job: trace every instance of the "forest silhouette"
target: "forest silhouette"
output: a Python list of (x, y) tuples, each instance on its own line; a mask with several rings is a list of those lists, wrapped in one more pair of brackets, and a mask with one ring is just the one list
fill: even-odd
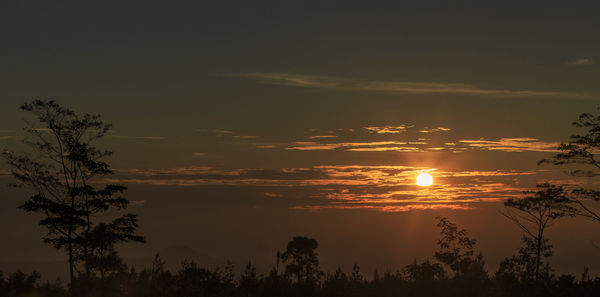
[[(14, 181), (10, 186), (28, 189), (32, 196), (24, 198), (20, 210), (42, 214), (39, 224), (47, 230), (43, 242), (65, 253), (68, 259), (69, 282), (41, 282), (39, 272), (26, 273), (16, 272), (5, 276), (0, 273), (0, 296), (116, 296), (247, 296), (520, 296), (600, 296), (600, 277), (592, 278), (584, 266), (580, 276), (556, 275), (550, 264), (553, 248), (546, 230), (564, 217), (580, 217), (600, 222), (600, 213), (595, 211), (600, 195), (597, 190), (544, 183), (516, 198), (505, 201), (502, 214), (522, 231), (522, 245), (514, 254), (506, 257), (495, 271), (486, 271), (484, 254), (477, 247), (477, 241), (465, 230), (444, 216), (436, 218), (440, 234), (436, 250), (431, 259), (414, 262), (396, 271), (377, 271), (372, 275), (364, 275), (358, 263), (350, 270), (324, 271), (320, 268), (317, 239), (300, 236), (293, 237), (281, 251), (275, 251), (272, 269), (266, 274), (260, 274), (252, 262), (247, 264), (240, 275), (236, 275), (231, 264), (210, 268), (203, 267), (193, 261), (185, 260), (177, 271), (169, 271), (158, 253), (149, 269), (138, 270), (128, 266), (118, 253), (117, 246), (131, 242), (145, 243), (145, 237), (137, 233), (138, 225), (136, 214), (126, 212), (130, 201), (124, 197), (126, 186), (118, 184), (100, 184), (95, 179), (115, 173), (103, 159), (113, 153), (94, 146), (98, 139), (102, 139), (111, 128), (99, 115), (79, 114), (50, 100), (35, 100), (21, 105), (21, 109), (36, 120), (23, 129), (29, 136), (24, 141), (30, 152), (3, 151), (2, 156), (11, 168)], [(570, 173), (576, 176), (594, 177), (600, 165), (594, 154), (600, 149), (600, 116), (584, 113), (572, 124), (584, 130), (584, 134), (572, 136), (558, 147), (559, 153), (539, 162), (560, 165), (576, 164), (585, 166)], [(34, 152), (39, 158), (28, 157)]]

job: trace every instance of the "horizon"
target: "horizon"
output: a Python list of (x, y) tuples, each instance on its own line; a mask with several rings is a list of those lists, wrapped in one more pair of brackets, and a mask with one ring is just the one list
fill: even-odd
[[(96, 184), (119, 183), (129, 187), (124, 196), (131, 201), (128, 210), (136, 214), (147, 244), (129, 243), (116, 248), (129, 265), (150, 265), (155, 253), (164, 253), (168, 268), (177, 269), (185, 257), (207, 266), (223, 265), (229, 260), (240, 270), (251, 260), (264, 275), (274, 266), (276, 254), (296, 235), (317, 239), (321, 269), (332, 272), (339, 266), (348, 271), (357, 262), (368, 279), (374, 271), (398, 270), (416, 260), (432, 259), (440, 233), (435, 217), (446, 217), (468, 231), (487, 260), (485, 268), (491, 276), (504, 258), (517, 254), (523, 232), (501, 213), (508, 198), (521, 199), (539, 183), (598, 188), (598, 178), (568, 175), (568, 171), (579, 167), (537, 163), (558, 154), (558, 144), (569, 142), (569, 136), (586, 132), (571, 125), (583, 113), (597, 114), (600, 104), (599, 63), (600, 42), (596, 37), (600, 21), (593, 13), (599, 5), (538, 5), (509, 1), (502, 4), (422, 2), (343, 3), (182, 3), (167, 5), (156, 1), (55, 4), (38, 1), (25, 3), (9, 2), (0, 4), (5, 45), (0, 51), (0, 71), (3, 93), (0, 103), (0, 150), (25, 151), (23, 128), (32, 117), (18, 107), (34, 99), (50, 99), (79, 113), (99, 114), (112, 127), (96, 146), (116, 153), (105, 159), (116, 173), (96, 179)], [(32, 195), (30, 191), (9, 188), (10, 166), (0, 162), (0, 225), (5, 239), (0, 247), (0, 271), (7, 274), (20, 269), (39, 269), (44, 279), (67, 278), (66, 254), (42, 243), (44, 228), (36, 224), (41, 217), (16, 209)], [(598, 223), (580, 217), (555, 220), (547, 233), (555, 253), (549, 260), (556, 274), (580, 275), (586, 266), (592, 276), (600, 276)], [(432, 185), (417, 186), (418, 174), (431, 174)]]

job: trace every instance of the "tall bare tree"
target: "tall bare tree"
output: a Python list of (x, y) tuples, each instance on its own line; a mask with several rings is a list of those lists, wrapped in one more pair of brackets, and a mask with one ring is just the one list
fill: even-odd
[[(600, 115), (593, 115), (589, 113), (584, 113), (579, 115), (578, 120), (572, 123), (573, 126), (585, 130), (584, 134), (571, 135), (569, 141), (565, 143), (561, 143), (558, 148), (559, 152), (551, 158), (541, 160), (538, 164), (569, 165), (575, 166), (569, 173), (576, 177), (595, 177), (600, 175), (600, 161), (597, 156), (600, 152)], [(600, 222), (600, 211), (596, 202), (600, 201), (600, 191), (593, 189), (579, 188), (573, 189), (569, 197), (570, 201), (577, 207), (574, 210), (576, 215), (585, 217)], [(584, 167), (578, 166), (583, 165)]]
[(39, 223), (48, 230), (42, 240), (57, 249), (62, 249), (67, 252), (69, 261), (69, 276), (72, 284), (77, 272), (81, 272), (77, 266), (77, 262), (83, 262), (85, 274), (90, 275), (94, 255), (99, 237), (110, 238), (113, 243), (127, 241), (144, 241), (143, 237), (133, 235), (138, 223), (134, 214), (125, 214), (107, 225), (114, 228), (94, 228), (95, 222), (91, 221), (96, 214), (106, 213), (110, 208), (125, 209), (130, 201), (120, 196), (127, 188), (117, 184), (108, 184), (96, 187), (91, 184), (95, 177), (114, 174), (108, 164), (102, 160), (113, 153), (93, 146), (94, 142), (104, 137), (112, 125), (104, 123), (99, 115), (84, 114), (80, 115), (59, 105), (55, 101), (35, 100), (22, 105), (20, 109), (33, 115), (34, 121), (29, 123), (24, 129), (29, 136), (23, 141), (31, 150), (21, 155), (8, 151), (1, 152), (4, 158), (12, 168), (12, 173), (16, 181), (13, 186), (26, 188), (33, 191), (33, 195), (19, 207), (25, 211), (41, 213), (44, 217)]
[(536, 281), (540, 279), (540, 270), (541, 260), (544, 255), (552, 255), (549, 252), (551, 246), (548, 243), (545, 233), (551, 222), (563, 217), (572, 215), (574, 210), (571, 206), (563, 187), (546, 184), (538, 184), (538, 191), (525, 191), (526, 197), (519, 199), (510, 199), (505, 202), (506, 209), (501, 213), (506, 217), (513, 221), (525, 234), (524, 241), (527, 246), (531, 246), (530, 250), (534, 250), (534, 277)]

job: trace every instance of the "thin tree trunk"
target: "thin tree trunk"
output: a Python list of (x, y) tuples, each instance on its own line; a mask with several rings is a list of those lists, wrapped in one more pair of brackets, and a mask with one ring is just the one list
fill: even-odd
[(279, 276), (279, 266), (281, 255), (281, 253), (278, 249), (276, 257), (276, 264), (275, 271), (277, 276)]
[(540, 236), (538, 236), (537, 241), (537, 246), (536, 265), (535, 277), (536, 283), (539, 279), (539, 269), (541, 261), (541, 257), (542, 241), (542, 237)]
[(70, 283), (72, 286), (74, 279), (74, 261), (73, 256), (72, 237), (72, 225), (71, 227), (70, 225), (67, 239), (68, 241), (68, 247), (69, 267)]
[(69, 265), (70, 281), (71, 286), (72, 286), (74, 279), (74, 268), (73, 247), (73, 218), (75, 211), (75, 198), (74, 194), (71, 194), (71, 211), (69, 223), (68, 242)]
[(89, 277), (90, 275), (90, 270), (89, 263), (90, 257), (88, 247), (89, 235), (91, 226), (89, 210), (89, 206), (87, 194), (86, 195), (85, 199), (86, 215), (87, 224), (86, 228), (84, 242), (84, 256), (86, 276)]
[(84, 241), (84, 250), (85, 272), (87, 277), (91, 276), (90, 275), (90, 271), (88, 263), (89, 261), (89, 255), (88, 251), (87, 240), (89, 233), (89, 226), (85, 233), (86, 238)]

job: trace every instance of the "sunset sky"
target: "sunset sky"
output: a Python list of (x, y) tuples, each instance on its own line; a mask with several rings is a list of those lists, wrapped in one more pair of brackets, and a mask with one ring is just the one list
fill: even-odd
[[(13, 0), (0, 3), (0, 149), (20, 150), (26, 115), (18, 110), (19, 104), (37, 98), (52, 99), (77, 111), (100, 114), (115, 127), (99, 145), (116, 152), (109, 160), (117, 174), (104, 180), (128, 185), (132, 211), (137, 213), (148, 244), (122, 246), (123, 255), (133, 263), (148, 261), (158, 251), (176, 266), (185, 256), (212, 265), (230, 260), (239, 267), (252, 259), (263, 273), (274, 264), (276, 251), (296, 234), (317, 238), (323, 268), (349, 267), (356, 262), (367, 271), (397, 269), (417, 259), (431, 258), (438, 235), (434, 218), (445, 215), (469, 231), (488, 260), (488, 268), (493, 274), (500, 260), (517, 252), (520, 230), (499, 213), (504, 199), (518, 197), (539, 182), (594, 185), (597, 181), (570, 177), (564, 168), (536, 163), (553, 155), (558, 144), (577, 131), (570, 125), (581, 112), (595, 112), (600, 104), (600, 48), (598, 6), (563, 2), (559, 5), (517, 1), (391, 1), (387, 2), (321, 1), (196, 1), (169, 3), (162, 1), (108, 1), (64, 3)], [(7, 165), (0, 163), (0, 231), (0, 267), (38, 267), (52, 276), (65, 272), (53, 270), (52, 263), (64, 260), (64, 255), (43, 244), (37, 217), (16, 209), (28, 194), (3, 186), (10, 181)], [(593, 274), (600, 274), (598, 224), (578, 219), (565, 219), (552, 226), (549, 236), (556, 249), (552, 262), (557, 271), (579, 274), (586, 264)], [(429, 172), (435, 181), (429, 188), (415, 185), (417, 174)]]

